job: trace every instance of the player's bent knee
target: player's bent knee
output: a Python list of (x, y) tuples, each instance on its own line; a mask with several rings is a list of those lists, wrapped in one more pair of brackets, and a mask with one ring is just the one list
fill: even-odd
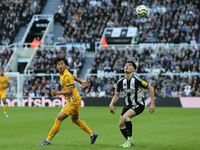
[(130, 118), (125, 116), (123, 116), (124, 123), (125, 122), (131, 121), (130, 120)]
[(4, 105), (8, 104), (6, 102), (6, 98), (3, 98), (2, 100)]
[(59, 117), (56, 118), (56, 119), (61, 122), (64, 120)]
[(78, 123), (78, 119), (76, 120), (71, 120), (72, 122), (73, 123), (77, 124)]
[(6, 101), (3, 101), (3, 104), (6, 105), (7, 104)]
[(124, 122), (120, 122), (119, 125), (119, 127), (124, 127), (125, 125), (125, 123)]

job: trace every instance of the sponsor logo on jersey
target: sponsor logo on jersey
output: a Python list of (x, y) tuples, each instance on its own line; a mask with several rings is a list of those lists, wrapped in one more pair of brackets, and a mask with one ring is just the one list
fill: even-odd
[(132, 93), (136, 90), (132, 89), (128, 89), (126, 88), (124, 89), (125, 93)]

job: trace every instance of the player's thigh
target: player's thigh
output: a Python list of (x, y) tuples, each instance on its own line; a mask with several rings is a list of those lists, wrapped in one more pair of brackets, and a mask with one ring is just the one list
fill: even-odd
[(144, 111), (145, 106), (140, 104), (133, 106), (123, 115), (130, 118), (137, 116), (135, 115), (138, 115)]
[(73, 114), (80, 114), (80, 110), (79, 106), (73, 105), (67, 105), (69, 106), (65, 105), (62, 109), (61, 112), (67, 115), (67, 116), (71, 116)]
[(6, 97), (7, 99), (6, 92), (2, 92), (0, 95), (1, 99), (2, 99), (3, 103), (6, 103)]
[(123, 116), (125, 116), (131, 118), (135, 116), (136, 116), (136, 114), (135, 110), (134, 110), (130, 108)]
[(58, 120), (61, 121), (62, 121), (68, 117), (67, 115), (61, 112), (60, 112), (57, 117)]

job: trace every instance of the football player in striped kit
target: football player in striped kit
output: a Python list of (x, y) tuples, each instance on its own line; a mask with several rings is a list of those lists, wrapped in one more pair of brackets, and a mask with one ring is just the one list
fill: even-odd
[(136, 64), (132, 61), (127, 61), (124, 68), (125, 75), (126, 76), (117, 81), (117, 87), (115, 91), (115, 94), (109, 106), (110, 108), (110, 113), (115, 114), (116, 107), (115, 109), (114, 104), (118, 101), (121, 89), (125, 92), (125, 101), (126, 105), (123, 109), (120, 118), (119, 125), (121, 132), (126, 139), (126, 143), (119, 145), (125, 147), (129, 147), (133, 145), (132, 132), (132, 127), (131, 118), (132, 118), (142, 113), (145, 107), (144, 97), (143, 90), (145, 88), (149, 89), (151, 100), (151, 104), (149, 108), (149, 112), (152, 113), (155, 111), (154, 98), (154, 91), (153, 87), (136, 75), (134, 73), (137, 68)]

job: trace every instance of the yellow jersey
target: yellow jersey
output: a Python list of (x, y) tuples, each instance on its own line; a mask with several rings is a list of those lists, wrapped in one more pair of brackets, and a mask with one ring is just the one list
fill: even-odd
[(7, 83), (9, 83), (9, 78), (8, 77), (4, 75), (5, 76), (0, 76), (0, 91), (5, 91), (7, 89), (2, 89), (3, 86), (6, 86)]
[(69, 105), (75, 104), (76, 106), (76, 104), (80, 105), (81, 101), (81, 97), (74, 83), (74, 79), (70, 72), (66, 69), (65, 70), (63, 73), (64, 74), (59, 74), (61, 85), (63, 91), (67, 91), (68, 90), (68, 86), (72, 86), (73, 85), (74, 87), (72, 92), (73, 93), (69, 95), (69, 94), (64, 95), (66, 96), (66, 104)]

